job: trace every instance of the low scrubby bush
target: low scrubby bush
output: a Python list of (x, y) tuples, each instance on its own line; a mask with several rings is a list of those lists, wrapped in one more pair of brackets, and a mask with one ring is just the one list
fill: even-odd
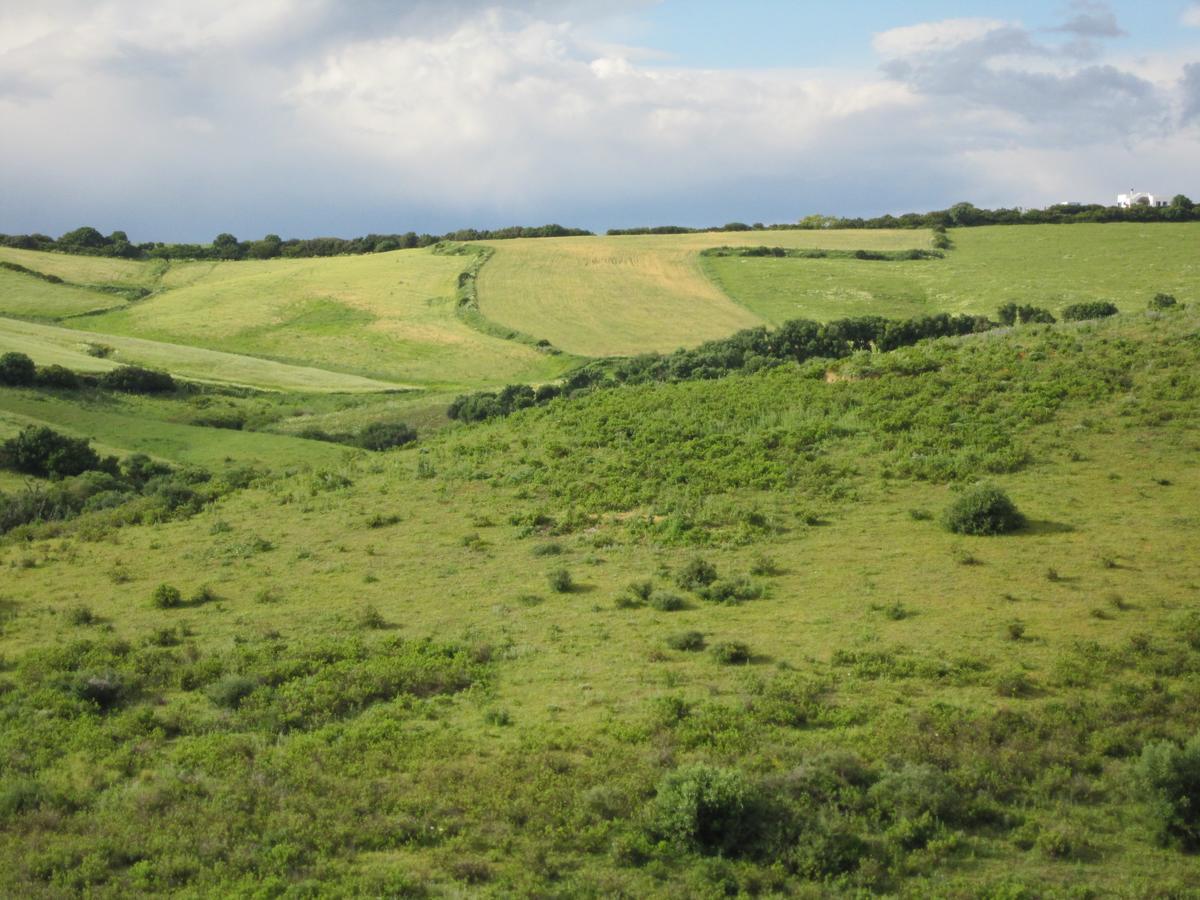
[(359, 432), (357, 440), (358, 445), (365, 449), (375, 451), (382, 451), (406, 445), (414, 442), (417, 438), (417, 431), (405, 423), (374, 422), (366, 426)]
[(1024, 527), (1026, 520), (1003, 490), (993, 484), (981, 483), (969, 488), (959, 495), (946, 511), (943, 520), (945, 527), (952, 532), (970, 535), (996, 535), (1016, 531)]
[(752, 654), (748, 645), (742, 642), (734, 641), (726, 641), (715, 645), (712, 649), (712, 653), (717, 662), (724, 665), (748, 664), (752, 658)]
[(751, 855), (759, 832), (758, 799), (754, 786), (739, 770), (697, 764), (675, 770), (664, 777), (658, 786), (652, 813), (652, 828), (661, 838), (682, 850), (710, 855), (720, 854), (735, 857)]
[(712, 584), (718, 578), (716, 569), (711, 563), (698, 556), (689, 560), (679, 572), (676, 577), (676, 583), (683, 589), (692, 590)]
[(686, 608), (687, 604), (683, 597), (663, 590), (656, 590), (648, 597), (648, 603), (653, 609), (664, 612), (678, 611)]
[(566, 569), (557, 569), (548, 574), (548, 579), (549, 585), (552, 590), (558, 593), (570, 593), (574, 588), (574, 582), (570, 572)]
[(1161, 842), (1169, 844), (1174, 843), (1189, 851), (1200, 850), (1200, 731), (1182, 746), (1168, 741), (1152, 743), (1145, 747), (1137, 764), (1136, 773), (1149, 799)]
[(670, 635), (666, 640), (667, 646), (672, 650), (694, 652), (703, 650), (705, 646), (705, 640), (703, 634), (698, 631), (686, 631)]
[(168, 373), (132, 366), (121, 366), (106, 373), (99, 378), (101, 386), (109, 389), (128, 393), (143, 394), (166, 393), (174, 391), (176, 387), (174, 380)]
[(1106, 301), (1091, 301), (1069, 305), (1062, 310), (1061, 314), (1064, 321), (1082, 321), (1109, 317), (1117, 314), (1119, 310), (1113, 303)]
[(707, 601), (721, 603), (737, 603), (760, 598), (763, 593), (762, 587), (744, 576), (738, 576), (729, 578), (716, 580), (709, 585), (698, 590), (698, 594)]
[(244, 699), (250, 695), (258, 686), (257, 682), (252, 678), (240, 675), (230, 675), (210, 685), (206, 692), (211, 701), (218, 706), (228, 709), (235, 709), (239, 707)]
[(77, 389), (80, 385), (80, 378), (75, 372), (60, 365), (53, 365), (39, 368), (36, 375), (37, 384), (47, 387), (67, 389)]
[(1161, 310), (1168, 309), (1177, 305), (1177, 300), (1173, 295), (1162, 293), (1158, 293), (1149, 301), (1148, 308), (1155, 310)]
[(151, 602), (154, 607), (161, 609), (169, 609), (178, 607), (182, 605), (183, 601), (182, 595), (179, 589), (166, 583), (161, 583), (154, 590), (151, 597)]

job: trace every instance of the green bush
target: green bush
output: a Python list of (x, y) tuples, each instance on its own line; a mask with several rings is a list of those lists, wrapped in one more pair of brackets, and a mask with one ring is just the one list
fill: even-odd
[(360, 431), (357, 440), (358, 445), (365, 449), (375, 451), (381, 451), (407, 445), (417, 440), (417, 434), (416, 430), (404, 423), (375, 422), (368, 425)]
[(230, 675), (210, 685), (206, 692), (210, 700), (218, 706), (229, 709), (237, 709), (245, 699), (258, 687), (258, 683), (252, 678), (239, 675)]
[(548, 576), (549, 585), (552, 590), (558, 593), (570, 593), (574, 588), (574, 582), (570, 572), (564, 568), (552, 571)]
[(750, 855), (758, 833), (757, 798), (753, 786), (739, 770), (696, 764), (675, 770), (664, 777), (658, 786), (653, 806), (652, 825), (654, 831), (665, 840), (682, 850), (711, 855), (719, 854), (736, 857)]
[(698, 591), (699, 596), (708, 601), (720, 603), (737, 603), (760, 598), (763, 593), (762, 587), (744, 576), (738, 576), (725, 579), (719, 579)]
[(160, 609), (166, 609), (175, 608), (181, 606), (183, 601), (181, 593), (177, 587), (164, 583), (160, 583), (155, 589), (152, 595), (151, 600), (153, 606)]
[(132, 366), (121, 366), (106, 373), (99, 378), (101, 386), (109, 389), (128, 393), (143, 394), (165, 393), (174, 391), (176, 387), (174, 380), (168, 373)]
[(692, 590), (709, 585), (717, 580), (717, 572), (714, 566), (703, 558), (696, 556), (687, 562), (677, 575), (676, 580), (678, 586), (684, 589)]
[(1161, 841), (1168, 844), (1176, 844), (1189, 851), (1200, 849), (1200, 731), (1183, 746), (1168, 741), (1152, 743), (1144, 747), (1136, 768), (1138, 777), (1148, 795)]
[(31, 358), (22, 353), (10, 352), (0, 355), (0, 385), (11, 386), (26, 386), (34, 383), (36, 371), (35, 365)]
[(70, 389), (77, 389), (80, 384), (79, 376), (71, 370), (59, 365), (52, 365), (37, 369), (36, 382), (47, 387)]
[(945, 527), (952, 532), (971, 535), (995, 535), (1016, 531), (1024, 527), (1026, 520), (1003, 490), (991, 484), (981, 483), (966, 489), (946, 510), (943, 520)]
[(725, 641), (714, 646), (711, 653), (720, 664), (726, 665), (747, 664), (752, 660), (752, 654), (748, 645), (742, 642), (732, 641)]
[(101, 464), (100, 459), (87, 440), (70, 438), (46, 427), (31, 425), (22, 430), (16, 437), (7, 440), (0, 444), (0, 468), (7, 468), (34, 476), (58, 478), (73, 476), (98, 468)]
[(705, 640), (703, 634), (698, 631), (685, 631), (669, 636), (666, 640), (667, 646), (671, 649), (679, 651), (695, 652), (703, 650), (705, 646)]
[(656, 590), (650, 596), (648, 602), (653, 609), (664, 612), (669, 612), (678, 611), (686, 608), (687, 604), (683, 597), (663, 590)]
[(1093, 301), (1069, 305), (1063, 309), (1061, 314), (1064, 321), (1081, 321), (1109, 317), (1117, 314), (1119, 310), (1113, 303), (1106, 301)]
[(74, 686), (74, 693), (79, 699), (93, 703), (102, 710), (108, 710), (117, 706), (125, 698), (126, 688), (120, 676), (111, 672), (102, 673), (86, 674), (79, 677)]
[(1148, 305), (1150, 309), (1157, 310), (1162, 310), (1177, 306), (1177, 299), (1172, 295), (1164, 293), (1158, 293), (1150, 300)]

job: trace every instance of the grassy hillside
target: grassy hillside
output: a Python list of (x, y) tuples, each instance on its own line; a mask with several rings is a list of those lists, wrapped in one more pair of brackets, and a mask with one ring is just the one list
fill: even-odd
[(270, 390), (315, 393), (335, 392), (348, 393), (399, 390), (407, 386), (317, 368), (291, 365), (250, 356), (84, 330), (0, 318), (0, 352), (22, 352), (41, 365), (60, 365), (82, 372), (103, 372), (120, 365), (138, 365), (167, 371), (191, 380), (244, 386)]
[(1100, 298), (1113, 300), (1123, 308), (1139, 309), (1158, 291), (1185, 297), (1200, 296), (1200, 224), (1162, 225), (1127, 224), (969, 228), (951, 232), (956, 248), (943, 260), (891, 263), (835, 259), (703, 258), (703, 271), (735, 301), (773, 325), (798, 317), (825, 320), (864, 314), (904, 318), (940, 312), (994, 313), (998, 306), (1009, 301), (1046, 307), (1055, 312), (1072, 303)]
[(456, 280), (468, 258), (436, 255), (426, 249), (353, 257), (221, 263), (203, 262), (176, 264), (163, 276), (161, 292), (126, 309), (80, 321), (89, 330), (226, 351), (381, 380), (440, 388), (551, 379), (569, 363), (519, 344), (481, 334), (467, 326), (455, 313)]
[(546, 339), (565, 351), (585, 356), (628, 355), (690, 346), (762, 323), (760, 317), (735, 303), (710, 281), (701, 267), (700, 250), (720, 245), (770, 245), (840, 249), (902, 249), (927, 246), (929, 234), (915, 231), (852, 231), (844, 232), (776, 231), (616, 237), (587, 237), (491, 242), (497, 253), (479, 275), (479, 300), (482, 313), (494, 322)]
[[(1145, 744), (1186, 739), (1200, 728), (1200, 561), (1193, 552), (1200, 498), (1200, 318), (1192, 309), (1081, 325), (1035, 326), (713, 381), (610, 389), (435, 437), (418, 447), (312, 467), (229, 496), (189, 520), (109, 530), (88, 517), (4, 548), (0, 753), (0, 891), (17, 894), (304, 894), (664, 897), (884, 892), (909, 896), (1183, 896), (1194, 887), (1194, 857), (1155, 841), (1156, 809), (1136, 774)], [(1004, 537), (953, 536), (936, 519), (964, 486), (983, 476), (1000, 482), (1030, 521), (1025, 531)], [(699, 557), (717, 570), (716, 591), (680, 581)], [(155, 608), (150, 598), (162, 581), (182, 589), (180, 608)], [(648, 603), (629, 583), (651, 581)]]

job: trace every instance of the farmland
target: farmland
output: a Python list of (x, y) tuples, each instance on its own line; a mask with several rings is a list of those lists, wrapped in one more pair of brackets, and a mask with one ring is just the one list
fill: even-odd
[[(0, 540), (0, 893), (36, 895), (733, 896), (1187, 896), (1195, 887), (1195, 854), (1166, 821), (1145, 762), (1200, 731), (1200, 519), (1200, 320), (1195, 225), (956, 228), (945, 259), (894, 261), (699, 256), (718, 244), (861, 250), (929, 248), (929, 232), (780, 232), (495, 241), (478, 278), (478, 310), (495, 326), (550, 341), (560, 355), (474, 329), (455, 313), (457, 277), (472, 257), (422, 251), (265, 262), (132, 263), (31, 253), (6, 258), (71, 285), (10, 273), (37, 288), (91, 291), (119, 307), (93, 316), (4, 294), (0, 350), (97, 377), (81, 387), (0, 386), (0, 441), (41, 423), (123, 458), (141, 452), (174, 467), (158, 481), (90, 472), (39, 486), (89, 496), (69, 513), (27, 521)], [(554, 380), (585, 358), (672, 350), (792, 318), (988, 313), (1009, 300), (1049, 307), (1112, 298), (1122, 313), (1102, 320), (1021, 325), (826, 358), (753, 364), (718, 376), (596, 387), (477, 424), (447, 423), (442, 410), (455, 392)], [(1011, 535), (952, 533), (942, 515), (982, 479), (1004, 489), (1025, 519)], [(397, 418), (417, 425), (419, 440), (382, 453), (300, 436), (306, 426), (347, 433)], [(176, 390), (140, 396), (107, 388), (102, 376), (132, 362), (173, 372)], [(40, 480), (0, 470), (0, 491), (14, 497)], [(1146, 309), (1164, 291), (1178, 302)]]

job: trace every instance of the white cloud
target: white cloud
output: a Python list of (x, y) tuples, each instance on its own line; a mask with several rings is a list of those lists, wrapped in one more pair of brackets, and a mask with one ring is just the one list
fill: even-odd
[[(352, 18), (334, 0), (213, 0), (201, 6), (182, 0), (161, 0), (150, 15), (132, 15), (126, 2), (55, 2), (34, 12), (0, 11), (0, 106), (7, 137), (0, 145), (1, 230), (66, 228), (87, 219), (129, 229), (136, 238), (201, 238), (229, 228), (246, 234), (432, 228), (555, 219), (594, 226), (642, 221), (794, 218), (816, 209), (850, 213), (935, 205), (970, 196), (983, 203), (1039, 202), (1030, 184), (1003, 171), (1004, 161), (1049, 160), (1042, 201), (1085, 192), (1113, 175), (1123, 185), (1130, 159), (1110, 151), (1116, 145), (1188, 169), (1163, 148), (1200, 103), (1190, 59), (1105, 60), (1081, 66), (1078, 55), (1012, 21), (961, 18), (886, 31), (873, 39), (883, 67), (879, 71), (708, 70), (650, 65), (654, 48), (621, 48), (593, 40), (588, 23), (616, 8), (623, 13), (644, 3), (428, 1), (405, 4), (363, 0)], [(1120, 28), (1091, 3), (1063, 28), (1098, 35)]]
[(1186, 26), (1200, 28), (1200, 4), (1192, 6), (1183, 12), (1181, 21)]
[(973, 43), (994, 33), (1011, 28), (1010, 24), (1000, 20), (981, 18), (960, 18), (896, 28), (876, 34), (872, 42), (874, 50), (886, 59), (899, 59), (950, 50), (968, 43)]

